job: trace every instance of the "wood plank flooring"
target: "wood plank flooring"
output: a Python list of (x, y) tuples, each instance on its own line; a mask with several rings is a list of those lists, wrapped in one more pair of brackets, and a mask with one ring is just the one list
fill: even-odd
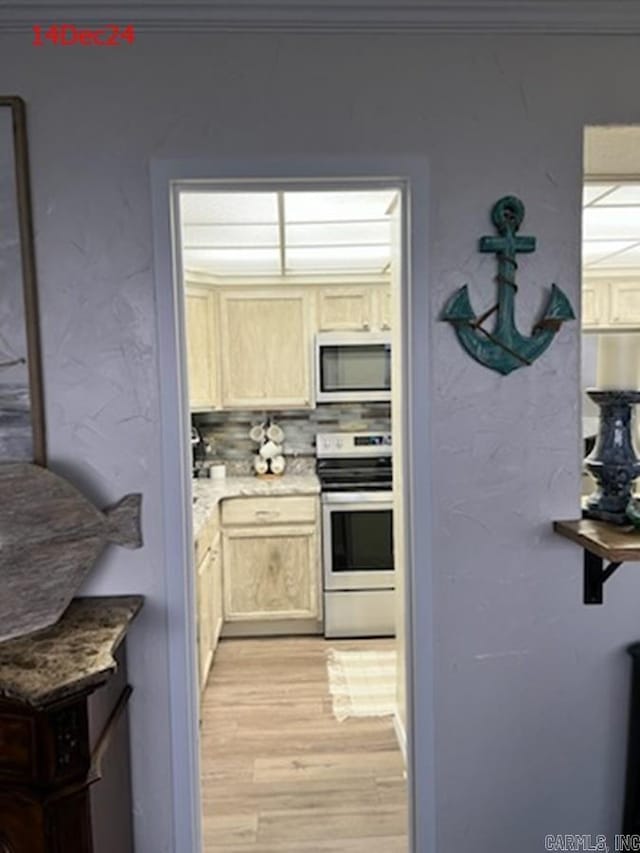
[(326, 651), (330, 648), (391, 648), (393, 641), (328, 641), (316, 637), (221, 640), (204, 697), (201, 728), (204, 853), (407, 853), (407, 799), (404, 767), (390, 717), (349, 719), (339, 724), (333, 716), (326, 669)]

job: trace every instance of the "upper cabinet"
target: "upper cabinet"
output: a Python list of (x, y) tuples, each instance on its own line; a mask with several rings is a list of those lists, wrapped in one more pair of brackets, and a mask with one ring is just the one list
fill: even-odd
[(376, 316), (378, 328), (384, 331), (392, 329), (392, 293), (390, 284), (376, 287), (375, 292), (377, 312)]
[(304, 408), (312, 406), (312, 393), (310, 352), (311, 330), (311, 295), (300, 289), (279, 287), (248, 290), (222, 289), (219, 294), (221, 353), (222, 403), (223, 408)]
[(369, 330), (374, 324), (374, 302), (372, 288), (364, 286), (358, 287), (323, 287), (318, 289), (318, 327), (320, 331)]
[(218, 404), (217, 362), (216, 343), (217, 338), (216, 319), (215, 291), (208, 287), (187, 285), (185, 296), (185, 315), (187, 364), (190, 408), (194, 410), (215, 408)]
[(618, 328), (640, 328), (640, 280), (633, 278), (605, 279), (589, 278), (584, 281), (582, 291), (582, 324), (583, 328), (592, 330)]
[(318, 310), (318, 331), (385, 330), (391, 329), (391, 294), (389, 285), (341, 285), (319, 287), (317, 292)]
[(372, 283), (330, 284), (230, 286), (187, 283), (185, 291), (186, 342), (190, 408), (194, 411), (221, 409), (259, 409), (310, 408), (314, 406), (312, 359), (315, 333), (319, 331), (389, 331), (392, 325), (392, 301), (390, 284)]

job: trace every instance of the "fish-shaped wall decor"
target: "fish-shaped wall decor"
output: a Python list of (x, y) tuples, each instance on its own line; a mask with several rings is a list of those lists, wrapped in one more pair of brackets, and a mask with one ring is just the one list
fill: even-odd
[(49, 470), (29, 463), (0, 463), (0, 641), (19, 636), (50, 626), (59, 619), (93, 567), (98, 557), (110, 542), (134, 549), (142, 546), (140, 522), (141, 494), (129, 494), (112, 507), (101, 512), (68, 481)]

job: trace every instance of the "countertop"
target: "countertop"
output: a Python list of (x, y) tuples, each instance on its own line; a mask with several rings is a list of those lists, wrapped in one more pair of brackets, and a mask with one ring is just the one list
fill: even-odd
[(285, 474), (275, 479), (265, 479), (254, 476), (230, 476), (220, 480), (204, 478), (196, 478), (193, 482), (193, 497), (197, 499), (193, 506), (193, 535), (196, 540), (203, 526), (219, 502), (226, 498), (245, 496), (313, 495), (320, 493), (320, 481), (315, 474), (298, 475), (294, 474)]
[(117, 668), (113, 655), (123, 639), (129, 625), (143, 605), (143, 596), (74, 598), (58, 623), (46, 629), (0, 643), (0, 698), (16, 700), (34, 707), (43, 707), (77, 693), (100, 687)]

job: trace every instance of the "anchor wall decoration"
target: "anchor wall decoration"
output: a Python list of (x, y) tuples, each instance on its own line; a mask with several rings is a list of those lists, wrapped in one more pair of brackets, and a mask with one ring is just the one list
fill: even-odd
[[(548, 347), (564, 321), (576, 318), (567, 296), (554, 283), (542, 318), (533, 328), (531, 337), (520, 335), (515, 323), (515, 296), (517, 289), (515, 278), (517, 268), (516, 253), (532, 253), (536, 247), (536, 238), (531, 236), (516, 236), (524, 217), (525, 207), (516, 196), (505, 196), (497, 201), (492, 209), (491, 218), (500, 236), (484, 236), (479, 239), (479, 252), (496, 254), (498, 258), (498, 303), (479, 317), (473, 312), (466, 284), (454, 293), (445, 306), (440, 319), (452, 323), (460, 343), (476, 361), (504, 375), (518, 368), (532, 364)], [(497, 317), (494, 330), (490, 332), (481, 324), (496, 311)]]

